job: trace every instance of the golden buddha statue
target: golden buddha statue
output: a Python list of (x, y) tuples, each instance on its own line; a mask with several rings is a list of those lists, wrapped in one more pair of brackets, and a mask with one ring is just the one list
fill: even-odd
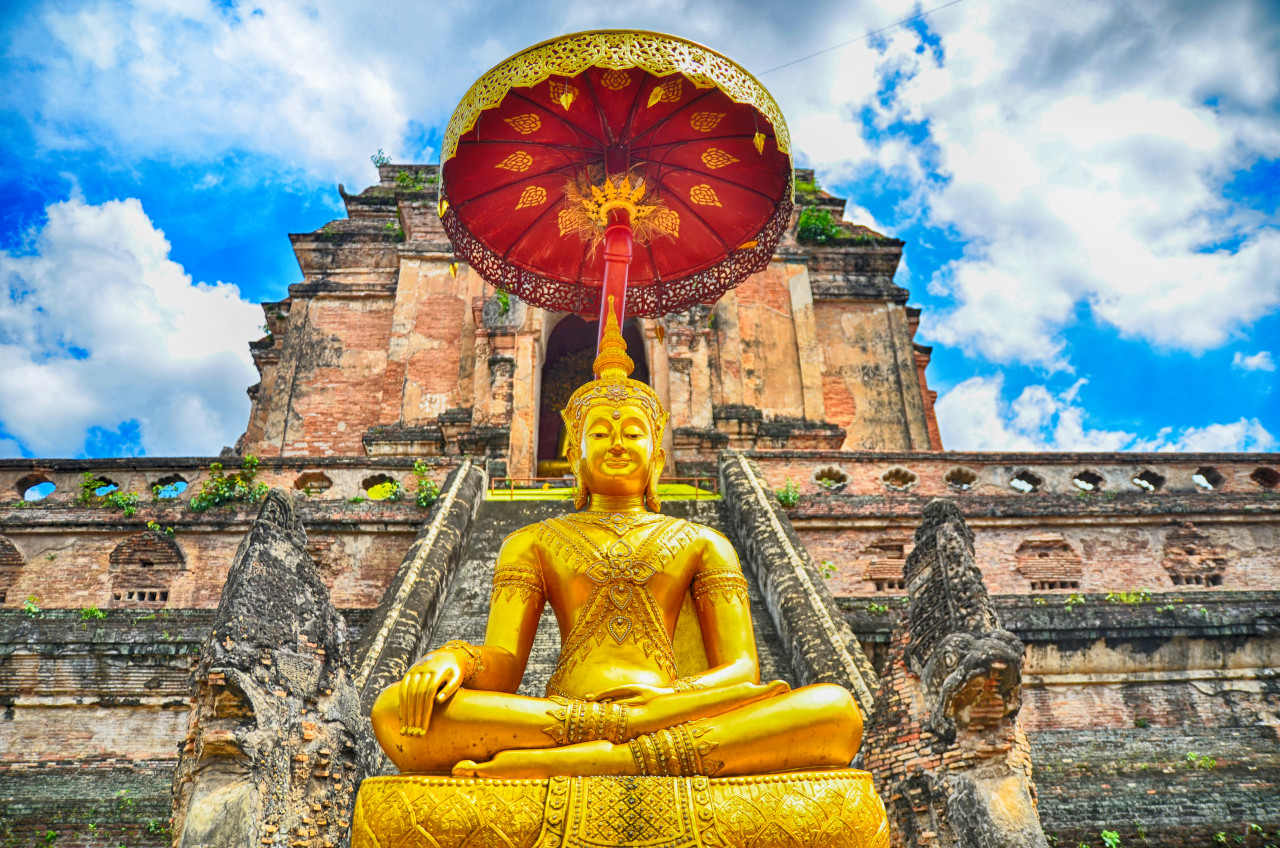
[[(661, 443), (668, 415), (651, 387), (628, 378), (633, 366), (611, 310), (594, 369), (598, 378), (577, 389), (562, 414), (570, 436), (569, 457), (577, 478), (573, 512), (520, 529), (505, 540), (496, 563), (486, 635), (482, 646), (453, 641), (423, 657), (400, 681), (382, 692), (372, 710), (373, 729), (388, 757), (401, 771), (467, 778), (542, 778), (592, 775), (729, 776), (846, 767), (860, 747), (862, 718), (848, 691), (828, 683), (791, 690), (784, 681), (761, 684), (746, 583), (732, 544), (713, 529), (660, 514), (656, 484), (665, 461)], [(543, 699), (517, 695), (544, 604), (549, 602), (560, 626), (562, 650)], [(683, 609), (692, 611), (701, 637), (707, 668), (699, 673), (678, 676), (677, 622)]]

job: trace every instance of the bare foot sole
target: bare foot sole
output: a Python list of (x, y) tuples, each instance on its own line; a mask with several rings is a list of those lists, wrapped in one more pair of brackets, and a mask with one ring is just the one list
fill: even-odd
[(517, 779), (544, 778), (562, 775), (612, 775), (637, 774), (636, 768), (626, 745), (618, 746), (606, 741), (596, 741), (549, 749), (512, 750), (499, 753), (491, 760), (481, 763), (464, 759), (453, 767), (453, 777)]

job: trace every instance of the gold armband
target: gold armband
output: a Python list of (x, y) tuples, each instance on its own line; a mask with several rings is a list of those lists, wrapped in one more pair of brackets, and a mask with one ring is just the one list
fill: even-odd
[(704, 761), (703, 755), (716, 747), (714, 743), (707, 741), (700, 742), (696, 739), (707, 731), (693, 723), (686, 723), (652, 733), (638, 736), (629, 743), (632, 759), (641, 775), (664, 776), (689, 776), (713, 774), (723, 766), (720, 762)]
[(671, 685), (674, 690), (678, 692), (700, 690), (708, 689), (707, 685), (701, 682), (696, 677), (682, 677), (673, 681)]
[(462, 652), (466, 658), (463, 664), (463, 684), (469, 683), (484, 670), (483, 655), (480, 647), (474, 646), (464, 641), (452, 640), (445, 643), (442, 647), (446, 649), (452, 649)]
[(695, 602), (701, 603), (704, 601), (715, 603), (718, 596), (726, 601), (737, 600), (749, 605), (748, 584), (740, 571), (732, 570), (719, 570), (721, 571), (702, 572), (694, 576), (691, 582), (691, 592)]
[(602, 739), (621, 744), (629, 740), (628, 721), (629, 709), (628, 705), (603, 702), (594, 702), (550, 696), (557, 708), (550, 711), (550, 716), (558, 722), (544, 730), (559, 746)]
[(540, 569), (535, 565), (517, 563), (502, 565), (495, 569), (491, 597), (491, 602), (504, 594), (508, 597), (515, 596), (527, 600), (536, 596), (540, 600), (545, 598), (545, 590)]

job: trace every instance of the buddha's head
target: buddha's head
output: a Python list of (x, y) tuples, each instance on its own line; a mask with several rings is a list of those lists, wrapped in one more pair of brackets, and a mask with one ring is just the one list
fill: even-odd
[(596, 378), (580, 387), (571, 397), (562, 413), (568, 434), (568, 458), (577, 480), (574, 498), (576, 507), (581, 508), (587, 504), (591, 493), (606, 495), (644, 495), (646, 506), (655, 513), (660, 507), (657, 491), (657, 482), (665, 461), (662, 439), (668, 415), (657, 395), (648, 385), (628, 378), (635, 366), (626, 352), (626, 345), (611, 307), (594, 367)]

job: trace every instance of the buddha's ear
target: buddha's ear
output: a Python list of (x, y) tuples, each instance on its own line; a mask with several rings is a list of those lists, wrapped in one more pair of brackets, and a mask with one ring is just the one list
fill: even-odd
[(658, 496), (657, 489), (658, 482), (665, 464), (665, 452), (660, 447), (653, 455), (649, 478), (646, 482), (645, 495), (646, 507), (653, 512), (661, 512), (661, 502)]
[(665, 465), (665, 448), (659, 447), (654, 453), (652, 457), (651, 468), (651, 476), (655, 478), (660, 477)]
[(580, 452), (577, 445), (570, 442), (566, 451), (566, 457), (569, 461), (570, 469), (574, 476), (573, 502), (576, 509), (583, 509), (590, 500), (590, 492), (584, 482), (579, 468), (580, 458)]

